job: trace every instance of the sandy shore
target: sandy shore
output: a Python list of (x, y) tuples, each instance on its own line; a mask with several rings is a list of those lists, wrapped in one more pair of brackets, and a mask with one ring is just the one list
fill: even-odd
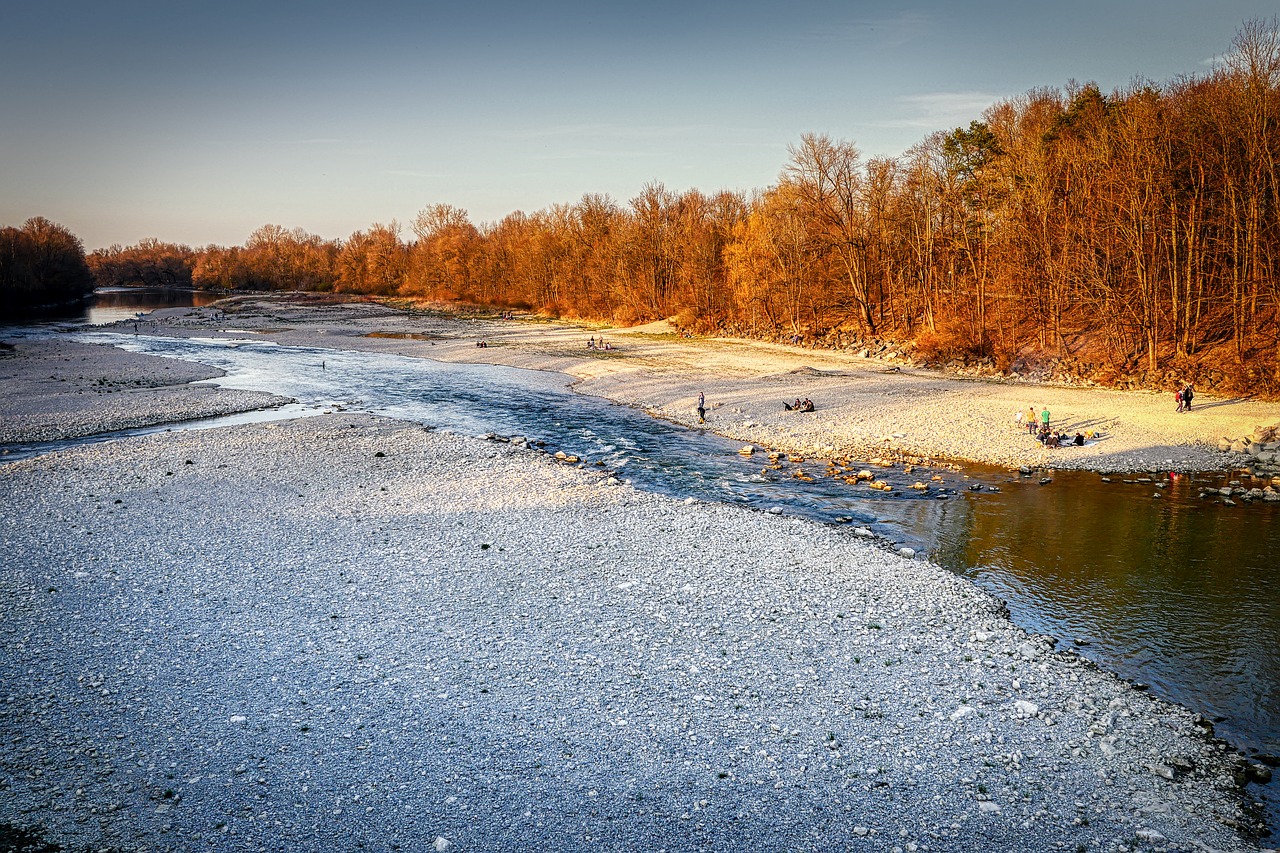
[[(215, 334), (263, 337), (280, 343), (384, 351), (448, 361), (492, 363), (565, 373), (575, 377), (577, 390), (640, 407), (659, 417), (695, 426), (698, 393), (706, 394), (708, 428), (746, 443), (821, 456), (953, 459), (1010, 467), (1076, 468), (1110, 472), (1149, 470), (1220, 470), (1247, 464), (1247, 456), (1218, 451), (1219, 438), (1240, 438), (1262, 425), (1280, 424), (1280, 403), (1216, 397), (1202, 388), (1191, 413), (1176, 413), (1172, 394), (1045, 386), (952, 377), (898, 363), (861, 358), (856, 355), (736, 340), (681, 338), (664, 324), (618, 331), (530, 320), (464, 320), (402, 312), (372, 303), (332, 306), (248, 298), (233, 303), (233, 314), (216, 309), (174, 309), (159, 313), (143, 330), (163, 334)], [(1014, 424), (1015, 415), (1049, 408), (1054, 426), (1069, 433), (1095, 431), (1101, 438), (1084, 448), (1047, 449)], [(783, 402), (810, 397), (818, 410), (811, 414), (785, 412)], [(604, 338), (612, 349), (588, 349), (587, 340)]]
[[(1, 683), (0, 824), (76, 850), (330, 850), (338, 837), (355, 849), (857, 849), (893, 851), (1257, 850), (1238, 757), (1195, 717), (1014, 626), (996, 601), (938, 566), (888, 553), (840, 529), (730, 507), (668, 500), (510, 444), (449, 435), (346, 412), (289, 422), (159, 434), (66, 450), (0, 466)], [(907, 452), (921, 417), (954, 425), (962, 412), (1011, 454), (1022, 437), (990, 409), (1007, 389), (769, 347), (607, 333), (617, 350), (585, 351), (583, 328), (515, 322), (464, 323), (364, 306), (341, 308), (271, 305), (228, 316), (211, 310), (168, 311), (143, 332), (239, 336), (571, 372), (583, 388), (686, 422), (699, 388), (706, 392), (714, 425), (763, 445)], [(65, 435), (88, 423), (115, 430), (136, 413), (106, 404), (125, 395), (88, 393), (101, 375), (166, 389), (205, 370), (95, 346), (11, 361), (5, 413), (10, 436), (41, 420)], [(1240, 401), (1177, 417), (1152, 396), (1037, 388), (1033, 399), (1081, 419), (1122, 400), (1132, 412), (1112, 426), (1114, 460), (1183, 452), (1194, 468), (1222, 455), (1161, 431), (1160, 424), (1267, 422), (1275, 408)], [(85, 361), (50, 380), (68, 390), (56, 406), (42, 403), (44, 369), (62, 357)], [(813, 416), (780, 413), (780, 401), (800, 394), (819, 403)], [(930, 456), (950, 448), (927, 423), (918, 431)], [(139, 412), (162, 413), (165, 398), (137, 395)]]

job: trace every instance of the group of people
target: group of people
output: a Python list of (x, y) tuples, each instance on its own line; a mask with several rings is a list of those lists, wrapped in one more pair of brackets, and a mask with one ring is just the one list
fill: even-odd
[(1188, 382), (1181, 388), (1175, 391), (1175, 398), (1177, 405), (1176, 412), (1183, 412), (1191, 410), (1192, 401), (1194, 397), (1194, 389), (1192, 383)]
[(1038, 414), (1034, 407), (1029, 407), (1025, 412), (1019, 411), (1015, 416), (1015, 422), (1019, 428), (1025, 427), (1030, 434), (1047, 447), (1084, 446), (1087, 438), (1092, 438), (1094, 434), (1090, 431), (1088, 435), (1079, 431), (1072, 435), (1051, 428), (1051, 413), (1046, 405)]
[(784, 406), (787, 411), (812, 412), (815, 411), (814, 403), (808, 398), (803, 399), (797, 398), (792, 405), (784, 402)]
[(605, 341), (602, 336), (598, 341), (593, 335), (589, 340), (587, 346), (588, 349), (612, 350), (611, 344)]
[(1037, 439), (1047, 447), (1084, 446), (1085, 442), (1085, 435), (1078, 431), (1072, 437), (1063, 432), (1057, 432), (1043, 427), (1037, 435)]
[(1015, 416), (1015, 422), (1020, 427), (1025, 426), (1029, 434), (1036, 435), (1040, 432), (1045, 432), (1049, 431), (1051, 415), (1047, 405), (1037, 416), (1034, 407), (1028, 407), (1026, 413), (1019, 411)]

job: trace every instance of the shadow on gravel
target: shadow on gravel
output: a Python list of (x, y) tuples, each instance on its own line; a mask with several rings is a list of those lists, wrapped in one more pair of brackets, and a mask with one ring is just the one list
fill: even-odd
[(0, 823), (0, 853), (62, 853), (65, 848), (58, 844), (46, 841), (43, 837), (41, 830), (19, 828), (7, 823)]

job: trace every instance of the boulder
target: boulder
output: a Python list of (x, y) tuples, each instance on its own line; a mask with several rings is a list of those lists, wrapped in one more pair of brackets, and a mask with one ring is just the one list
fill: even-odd
[(1153, 845), (1161, 845), (1165, 843), (1167, 839), (1164, 835), (1155, 829), (1143, 827), (1136, 831), (1135, 836), (1143, 841)]
[(1019, 718), (1027, 718), (1036, 716), (1039, 712), (1039, 707), (1035, 703), (1025, 700), (1017, 700), (1014, 704), (1015, 715)]
[(1244, 772), (1246, 780), (1250, 783), (1261, 784), (1267, 784), (1272, 780), (1273, 774), (1270, 768), (1263, 764), (1257, 763), (1248, 763), (1245, 767)]

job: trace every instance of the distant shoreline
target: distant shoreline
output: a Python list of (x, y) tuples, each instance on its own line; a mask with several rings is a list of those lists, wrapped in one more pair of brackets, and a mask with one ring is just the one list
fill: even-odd
[[(147, 318), (143, 332), (172, 335), (263, 334), (276, 343), (395, 353), (444, 361), (497, 364), (566, 373), (577, 391), (631, 405), (686, 426), (707, 429), (754, 446), (825, 457), (878, 458), (969, 462), (998, 466), (1093, 470), (1104, 474), (1137, 471), (1225, 471), (1251, 463), (1249, 456), (1217, 450), (1219, 439), (1245, 436), (1258, 427), (1280, 422), (1280, 403), (1198, 396), (1192, 413), (1175, 413), (1172, 394), (983, 381), (835, 352), (736, 339), (683, 338), (665, 323), (621, 329), (522, 318), (503, 320), (413, 312), (377, 302), (326, 303), (274, 295), (240, 296), (203, 309), (164, 309)], [(1100, 440), (1087, 447), (1046, 449), (1014, 423), (1016, 412), (1050, 408), (1053, 425), (1072, 435), (1078, 430), (1100, 432)], [(798, 397), (813, 398), (817, 411), (809, 414), (785, 412), (783, 403)], [(707, 398), (707, 423), (699, 425), (695, 403), (700, 392)], [(608, 340), (610, 350), (588, 348), (592, 338)]]
[[(663, 323), (621, 330), (529, 319), (501, 320), (414, 312), (375, 302), (333, 303), (276, 295), (240, 296), (203, 308), (160, 309), (140, 324), (144, 335), (262, 337), (280, 344), (395, 353), (447, 362), (487, 363), (566, 373), (576, 391), (636, 407), (657, 417), (711, 431), (752, 446), (817, 457), (922, 462), (965, 462), (1009, 468), (1076, 469), (1102, 473), (1226, 471), (1250, 464), (1248, 455), (1218, 451), (1219, 439), (1246, 436), (1258, 427), (1280, 422), (1280, 403), (1198, 397), (1192, 413), (1175, 413), (1171, 395), (977, 380), (835, 352), (733, 339), (683, 338)], [(99, 350), (97, 366), (48, 381), (40, 364), (23, 374), (13, 358), (0, 360), (0, 378), (44, 383), (39, 393), (25, 395), (40, 407), (80, 407), (83, 415), (69, 436), (268, 407), (286, 402), (270, 395), (185, 384), (212, 373), (181, 373), (163, 359), (153, 375), (119, 379), (124, 364), (132, 371), (147, 357)], [(1016, 412), (1037, 414), (1047, 406), (1056, 429), (1099, 433), (1087, 447), (1044, 448), (1014, 422)], [(60, 437), (26, 413), (12, 410), (0, 417), (0, 440), (9, 442)], [(814, 413), (786, 412), (783, 404), (801, 396), (814, 400)], [(77, 359), (86, 359), (84, 346), (46, 340), (39, 347), (69, 346)], [(706, 397), (706, 422), (699, 423), (696, 408), (699, 392)], [(608, 340), (610, 349), (588, 347), (593, 339)]]

